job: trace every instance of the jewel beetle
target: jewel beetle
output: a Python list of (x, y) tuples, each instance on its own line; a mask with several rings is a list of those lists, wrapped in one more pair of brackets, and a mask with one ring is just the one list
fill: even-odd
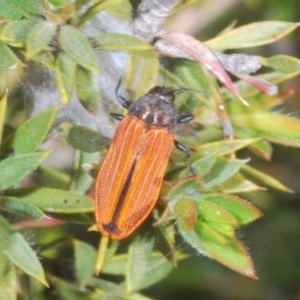
[(144, 222), (153, 209), (158, 199), (165, 171), (172, 152), (175, 146), (186, 154), (189, 159), (189, 151), (184, 145), (174, 139), (172, 131), (178, 123), (186, 123), (193, 119), (192, 113), (179, 118), (174, 106), (175, 90), (166, 87), (156, 86), (145, 95), (139, 98), (132, 104), (122, 97), (118, 97), (120, 104), (129, 111), (127, 115), (111, 114), (114, 118), (120, 121), (108, 152), (96, 178), (95, 191), (95, 216), (98, 229), (103, 235), (115, 240), (120, 240), (127, 237)]

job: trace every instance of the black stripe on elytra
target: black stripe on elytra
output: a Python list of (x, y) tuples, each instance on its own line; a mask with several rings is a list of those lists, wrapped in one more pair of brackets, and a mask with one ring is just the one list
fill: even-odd
[(134, 162), (127, 177), (123, 186), (114, 211), (113, 214), (112, 218), (110, 222), (106, 224), (102, 224), (104, 229), (108, 232), (118, 234), (116, 233), (120, 233), (120, 231), (118, 227), (117, 226), (116, 222), (120, 214), (123, 204), (132, 181), (132, 176), (134, 172), (136, 160)]

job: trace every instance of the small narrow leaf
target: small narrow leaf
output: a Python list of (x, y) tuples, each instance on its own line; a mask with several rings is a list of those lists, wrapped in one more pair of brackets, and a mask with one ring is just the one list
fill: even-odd
[(290, 189), (275, 178), (260, 171), (248, 165), (244, 165), (246, 166), (243, 166), (242, 171), (259, 181), (266, 185), (276, 189), (280, 190), (284, 192), (292, 192), (292, 190)]
[(57, 106), (47, 110), (36, 115), (30, 119), (17, 129), (13, 137), (12, 146), (16, 152), (21, 153), (27, 153), (35, 151), (45, 139), (53, 123), (55, 116), (57, 112)]
[(61, 299), (65, 299), (80, 300), (84, 299), (88, 300), (99, 299), (97, 296), (95, 291), (80, 290), (79, 287), (74, 284), (61, 279), (57, 277), (52, 276), (51, 281), (60, 298)]
[(1, 43), (0, 44), (0, 58), (1, 56), (0, 65), (0, 71), (3, 70), (10, 68), (16, 65), (19, 61), (19, 60), (17, 57), (9, 47)]
[(157, 79), (159, 71), (159, 60), (156, 51), (153, 49), (146, 52), (139, 52), (135, 53), (131, 56), (129, 61), (126, 82), (127, 89), (133, 92), (132, 98), (135, 99), (148, 92), (150, 88), (154, 86)]
[(190, 198), (182, 196), (177, 202), (175, 208), (176, 216), (181, 222), (181, 226), (186, 232), (193, 230), (197, 221), (198, 217), (198, 212), (197, 205), (196, 201), (192, 201)]
[[(208, 155), (200, 158), (193, 161), (192, 166), (196, 172), (197, 175), (202, 177), (206, 175), (211, 169), (217, 160), (217, 158), (216, 154), (213, 153), (212, 155)], [(178, 176), (181, 178), (185, 177), (183, 176), (188, 176), (190, 175), (190, 171), (188, 168), (184, 168), (179, 174)]]
[[(250, 145), (249, 148), (255, 153), (259, 156), (266, 160), (270, 161), (273, 153), (273, 148), (270, 142), (266, 140), (260, 140)], [(238, 132), (237, 135), (239, 134)]]
[(257, 279), (252, 260), (248, 252), (245, 247), (238, 239), (229, 237), (223, 234), (224, 243), (220, 243), (218, 237), (212, 234), (211, 227), (205, 224), (199, 225), (199, 228), (196, 229), (203, 244), (203, 245), (208, 252), (210, 256), (224, 265), (240, 273), (253, 279)]
[(260, 186), (259, 186), (245, 178), (244, 176), (239, 173), (236, 174), (230, 178), (230, 180), (224, 183), (219, 186), (219, 190), (226, 193), (232, 193), (232, 194), (249, 192), (254, 191), (263, 190), (264, 188)]
[(126, 269), (126, 289), (129, 294), (136, 290), (140, 290), (148, 287), (161, 280), (170, 273), (173, 267), (171, 263), (160, 253), (152, 251), (154, 244), (154, 239), (138, 239), (130, 245), (128, 257), (128, 261)]
[(85, 108), (87, 111), (94, 115), (97, 115), (100, 101), (99, 84), (96, 77), (93, 74), (93, 73), (88, 70), (79, 67), (77, 69), (75, 83), (76, 92), (79, 99), (81, 103)]
[(109, 139), (108, 139), (103, 136), (98, 132), (89, 128), (81, 126), (75, 126), (70, 129), (70, 130), (67, 138), (69, 143), (75, 148), (85, 152), (90, 152), (90, 153), (98, 151), (105, 148), (109, 143)]
[(154, 239), (148, 240), (144, 239), (136, 239), (135, 242), (130, 245), (128, 257), (128, 261), (126, 271), (126, 288), (129, 293), (140, 289), (140, 285), (144, 278), (147, 271), (148, 263), (154, 244)]
[(43, 65), (47, 68), (48, 68), (53, 71), (55, 71), (56, 65), (55, 67), (56, 62), (55, 58), (52, 52), (46, 51), (42, 51), (38, 53), (33, 57), (32, 56), (32, 60), (37, 62)]
[(116, 33), (111, 33), (107, 34), (102, 34), (92, 38), (93, 45), (102, 50), (128, 51), (137, 51), (152, 50), (153, 48), (151, 45), (144, 40), (138, 37), (134, 36)]
[(27, 49), (26, 53), (27, 59), (29, 59), (33, 56), (35, 55), (42, 50), (46, 49), (46, 48), (54, 35), (56, 30), (56, 24), (53, 23), (49, 21), (42, 21), (44, 22), (39, 22), (34, 25), (29, 32), (27, 36), (26, 43)]
[(199, 202), (199, 207), (201, 211), (201, 216), (205, 221), (207, 223), (214, 227), (214, 225), (217, 226), (216, 230), (220, 231), (221, 227), (224, 225), (231, 225), (230, 228), (231, 226), (230, 236), (233, 236), (234, 234), (233, 228), (237, 226), (238, 225), (238, 221), (236, 217), (229, 211), (225, 208), (218, 204), (213, 202), (214, 201), (209, 201), (210, 199), (206, 200), (201, 200), (201, 202)]
[(5, 24), (0, 33), (0, 40), (9, 45), (15, 47), (23, 47), (25, 46), (26, 38), (28, 33), (34, 25), (35, 24), (33, 21), (29, 20), (18, 20), (20, 21), (7, 22), (9, 23)]
[(276, 21), (264, 21), (243, 26), (224, 33), (210, 40), (205, 43), (210, 47), (221, 50), (226, 49), (237, 49), (253, 47), (268, 44), (280, 39), (291, 32), (298, 28), (299, 23)]
[(40, 189), (24, 188), (26, 189), (15, 190), (14, 195), (18, 195), (19, 199), (37, 207), (44, 211), (54, 213), (67, 213), (65, 214), (74, 213), (78, 213), (91, 212), (94, 210), (93, 199), (86, 196), (80, 195), (67, 191), (57, 189), (49, 188), (38, 188)]
[(95, 265), (97, 256), (97, 252), (96, 251), (93, 247), (86, 243), (78, 240), (74, 240), (75, 254), (75, 267), (76, 273), (80, 288), (83, 289), (89, 282), (93, 275)]
[(19, 182), (22, 179), (36, 169), (39, 165), (48, 155), (48, 153), (33, 153), (29, 154), (21, 154), (10, 157), (0, 162), (0, 190), (4, 190)]
[(67, 105), (68, 104), (71, 97), (75, 82), (76, 70), (77, 65), (74, 59), (67, 54), (63, 52), (60, 52), (57, 56), (55, 72), (56, 70), (56, 79), (57, 85), (59, 89), (60, 94), (65, 105)]
[(9, 4), (11, 7), (10, 9), (14, 10), (18, 12), (23, 16), (29, 19), (32, 18), (33, 15), (40, 15), (42, 14), (41, 9), (41, 5), (35, 0), (8, 0)]
[(210, 172), (205, 175), (204, 179), (206, 183), (209, 187), (217, 186), (223, 183), (229, 179), (238, 172), (243, 165), (248, 161), (244, 160), (233, 159), (229, 160), (222, 160), (220, 159), (219, 161), (215, 163)]
[(251, 134), (252, 137), (262, 137), (267, 139), (272, 142), (295, 147), (300, 147), (300, 121), (294, 118), (288, 116), (273, 112), (258, 112), (254, 114), (247, 114), (233, 115), (231, 118), (232, 123), (237, 130), (242, 133), (244, 131), (249, 135)]
[(205, 201), (214, 203), (231, 213), (234, 217), (238, 220), (239, 224), (246, 224), (253, 221), (258, 218), (262, 216), (261, 211), (250, 203), (236, 196), (224, 194), (216, 193), (203, 194), (201, 198)]
[(7, 96), (8, 92), (6, 91), (3, 95), (3, 96), (0, 100), (0, 148), (2, 144), (3, 135), (3, 132), (6, 118), (7, 110)]
[(107, 260), (104, 265), (102, 271), (102, 273), (106, 274), (115, 275), (120, 275), (125, 276), (127, 264), (127, 254), (117, 254), (119, 255), (114, 255), (112, 258)]
[(91, 153), (80, 151), (76, 151), (76, 156), (74, 159), (81, 167), (77, 170), (76, 174), (73, 174), (71, 184), (70, 183), (63, 189), (69, 189), (73, 192), (80, 194), (85, 194), (90, 192), (90, 189), (96, 179), (92, 176), (95, 169), (99, 164), (99, 153), (95, 152)]
[(0, 4), (0, 15), (1, 17), (13, 20), (17, 20), (21, 18), (22, 17), (22, 13), (14, 9), (14, 8), (11, 4), (9, 0), (5, 0), (7, 1), (1, 1)]
[(18, 288), (18, 282), (15, 267), (8, 259), (3, 252), (0, 252), (0, 278), (1, 276), (0, 285), (0, 294), (2, 299), (9, 300), (17, 300)]
[(0, 199), (1, 209), (9, 212), (14, 213), (20, 214), (27, 217), (37, 219), (44, 217), (45, 217), (45, 215), (40, 209), (33, 205), (29, 203), (27, 203), (23, 201), (18, 198), (12, 197), (4, 197)]
[[(171, 271), (174, 267), (174, 266), (166, 256), (159, 252), (155, 251), (151, 255), (148, 261), (148, 266), (144, 279), (140, 284), (140, 288), (138, 289), (144, 289), (149, 287), (163, 280)], [(176, 257), (175, 260), (178, 261), (179, 257)], [(176, 253), (173, 254), (176, 255)]]
[(227, 140), (219, 141), (192, 147), (194, 148), (192, 149), (197, 151), (197, 155), (205, 156), (206, 155), (210, 155), (213, 153), (217, 156), (222, 156), (232, 154), (237, 151), (259, 140), (256, 138), (254, 139), (243, 139)]
[(182, 198), (186, 197), (187, 193), (188, 194), (188, 198), (197, 199), (198, 197), (199, 192), (205, 191), (207, 189), (206, 185), (200, 177), (186, 177), (176, 183), (168, 192), (166, 196), (169, 202), (170, 201), (177, 201)]
[(73, 27), (68, 25), (65, 25), (61, 27), (59, 35), (59, 41), (64, 51), (80, 65), (84, 67), (93, 72), (98, 73), (97, 63), (97, 59), (94, 51), (84, 35), (79, 31)]
[[(187, 86), (192, 89), (195, 89), (197, 92), (192, 95), (189, 95), (189, 99), (192, 96), (197, 98), (201, 97), (205, 101), (206, 96), (208, 98), (211, 92), (210, 87), (209, 89), (210, 83), (207, 74), (201, 65), (193, 61), (186, 60), (179, 63), (172, 65), (172, 71), (174, 67), (174, 74), (172, 75), (179, 77), (182, 81), (182, 83), (176, 86)], [(197, 102), (198, 106), (199, 104), (198, 100)]]
[(300, 73), (300, 60), (294, 57), (289, 56), (285, 55), (277, 55), (267, 58), (263, 58), (262, 60), (264, 65), (265, 65), (274, 69), (275, 71), (286, 74), (294, 74), (294, 76)]
[[(80, 19), (78, 26), (78, 27), (82, 27), (81, 26), (95, 15), (102, 11), (103, 10), (107, 10), (110, 6), (114, 6), (120, 2), (122, 1), (120, 0), (107, 0), (103, 1), (95, 1), (95, 5), (91, 6)], [(126, 3), (122, 3), (124, 7), (124, 5)]]
[(43, 269), (35, 253), (34, 252), (22, 236), (22, 235), (15, 231), (11, 225), (0, 215), (0, 229), (1, 251), (6, 255), (9, 260), (20, 268), (26, 273), (31, 276), (35, 278), (39, 281), (46, 286), (48, 286), (45, 277)]

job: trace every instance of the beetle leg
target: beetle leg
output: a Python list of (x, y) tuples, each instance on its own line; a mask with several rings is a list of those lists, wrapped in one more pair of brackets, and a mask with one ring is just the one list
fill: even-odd
[(111, 113), (110, 115), (115, 119), (119, 121), (122, 121), (120, 120), (124, 119), (125, 116), (121, 114), (115, 113)]
[(192, 166), (190, 160), (190, 153), (188, 149), (181, 143), (176, 140), (174, 142), (176, 147), (181, 151), (185, 153), (186, 155), (186, 164), (188, 168), (193, 175), (196, 175), (196, 171), (195, 170)]
[(187, 123), (194, 119), (194, 115), (192, 114), (189, 114), (182, 116), (177, 119), (177, 123), (179, 124), (180, 123)]

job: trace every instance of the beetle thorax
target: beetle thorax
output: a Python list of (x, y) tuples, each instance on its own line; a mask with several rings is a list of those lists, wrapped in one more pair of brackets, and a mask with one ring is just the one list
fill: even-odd
[[(168, 130), (172, 130), (176, 126), (177, 122), (177, 113), (174, 107), (173, 102), (174, 98), (173, 94), (168, 93), (168, 94), (159, 93), (150, 91), (149, 93), (144, 96), (139, 98), (136, 102), (131, 105), (128, 112), (128, 115), (136, 117), (144, 122), (150, 128), (164, 128)], [(161, 91), (164, 92), (164, 90)]]

